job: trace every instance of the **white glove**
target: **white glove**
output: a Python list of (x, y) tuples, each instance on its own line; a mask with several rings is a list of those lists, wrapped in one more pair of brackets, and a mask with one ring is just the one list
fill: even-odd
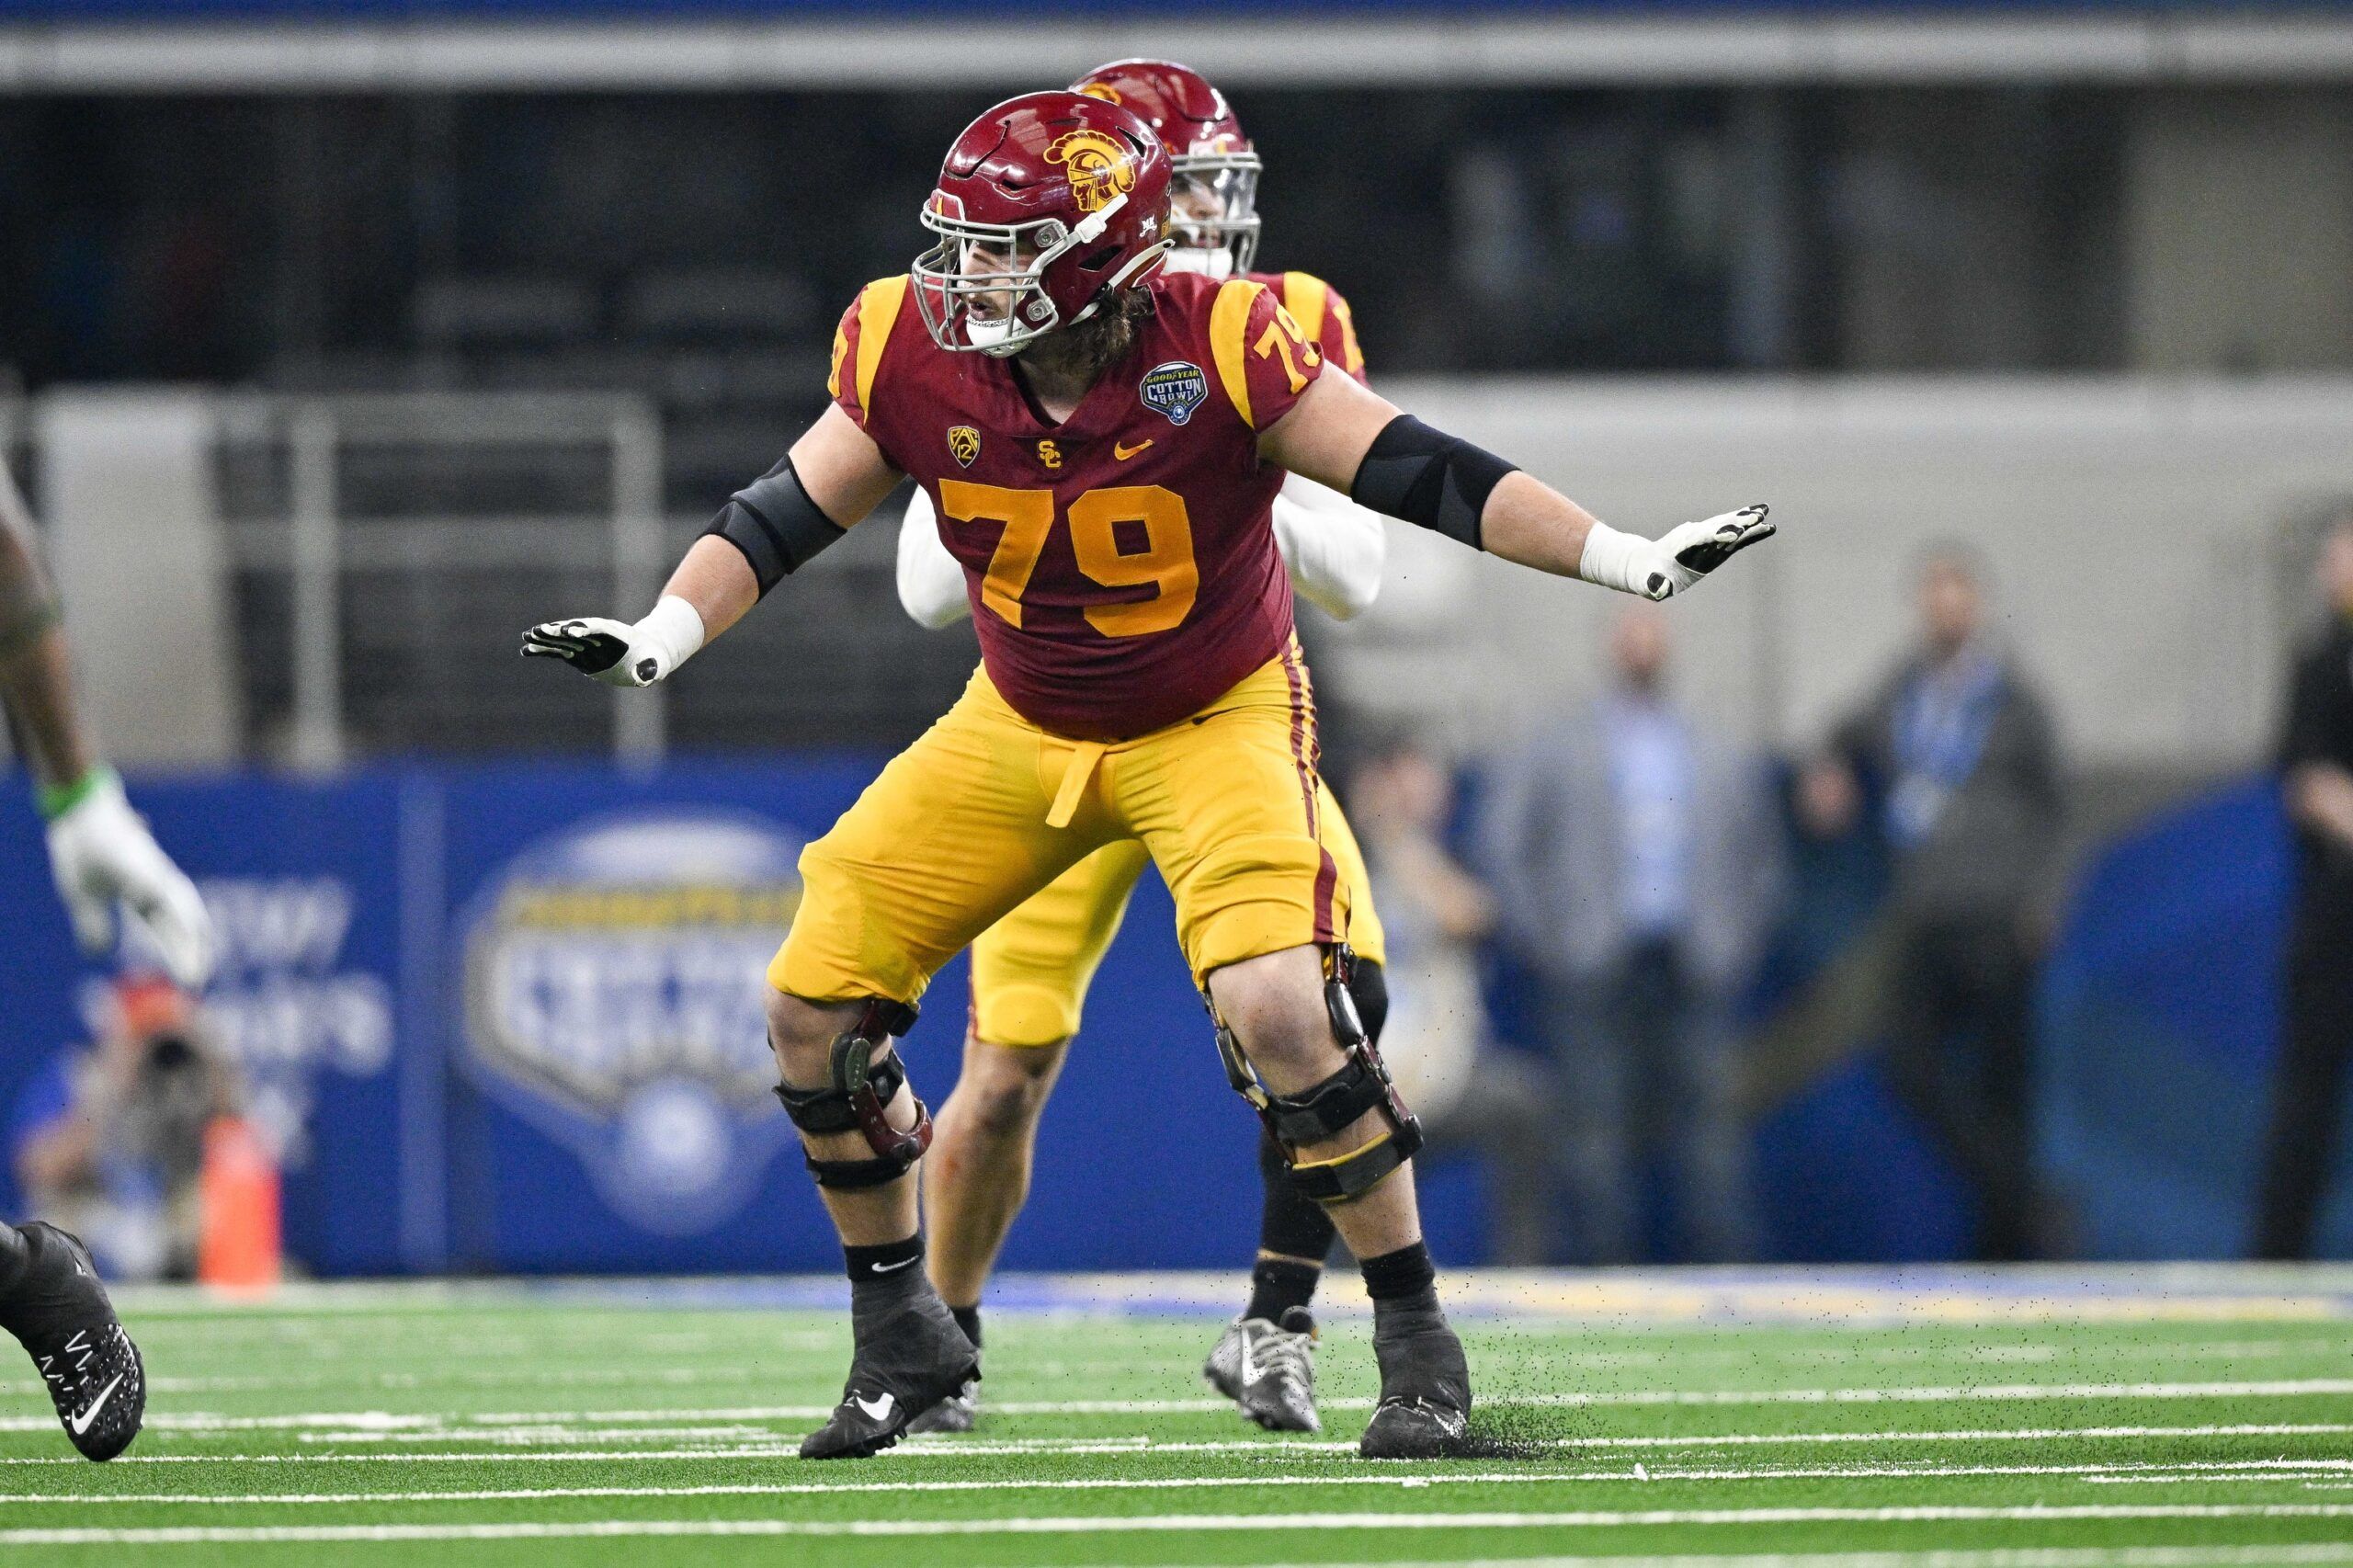
[(1688, 590), (1736, 552), (1772, 537), (1778, 528), (1766, 520), (1768, 506), (1757, 504), (1700, 521), (1682, 523), (1656, 540), (1644, 540), (1596, 523), (1587, 536), (1577, 574), (1588, 582), (1656, 601)]
[(199, 989), (210, 979), (216, 960), (216, 940), (210, 918), (194, 884), (155, 843), (144, 821), (129, 804), (119, 778), (109, 769), (98, 769), (81, 789), (78, 798), (51, 818), (46, 833), (54, 881), (83, 948), (93, 954), (104, 952), (114, 940), (113, 905), (119, 901), (149, 936), (170, 977), (185, 989)]
[(702, 646), (707, 632), (698, 611), (685, 598), (665, 596), (651, 613), (632, 625), (604, 618), (581, 618), (540, 623), (523, 635), (522, 656), (554, 657), (606, 684), (622, 687), (645, 687), (668, 676)]

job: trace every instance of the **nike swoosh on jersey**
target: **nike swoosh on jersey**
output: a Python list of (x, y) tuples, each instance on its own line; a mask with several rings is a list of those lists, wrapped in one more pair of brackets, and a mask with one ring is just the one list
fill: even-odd
[(877, 1400), (870, 1401), (862, 1396), (852, 1395), (851, 1403), (870, 1419), (880, 1422), (888, 1420), (895, 1405), (895, 1395), (886, 1391)]
[(1153, 439), (1147, 439), (1131, 447), (1122, 443), (1115, 442), (1114, 452), (1116, 460), (1125, 461), (1155, 444)]
[(79, 1437), (86, 1434), (89, 1428), (128, 1373), (119, 1373), (108, 1384), (84, 1411), (69, 1419), (68, 1426), (74, 1436)]

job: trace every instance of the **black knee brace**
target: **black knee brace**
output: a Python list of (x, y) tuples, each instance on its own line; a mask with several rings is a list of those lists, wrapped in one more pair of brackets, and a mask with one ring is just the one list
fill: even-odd
[(866, 1003), (852, 1026), (831, 1043), (829, 1084), (818, 1088), (801, 1091), (781, 1082), (775, 1091), (795, 1126), (808, 1135), (861, 1131), (874, 1156), (864, 1160), (820, 1160), (813, 1154), (803, 1154), (818, 1186), (849, 1189), (877, 1187), (899, 1178), (920, 1158), (930, 1143), (934, 1130), (926, 1106), (916, 1097), (915, 1126), (904, 1131), (890, 1126), (885, 1110), (907, 1079), (904, 1064), (890, 1041), (911, 1028), (918, 1014), (912, 1006), (877, 998)]
[[(1267, 1131), (1284, 1153), (1290, 1179), (1304, 1196), (1328, 1205), (1360, 1197), (1407, 1162), (1423, 1143), (1421, 1126), (1402, 1102), (1386, 1068), (1362, 1026), (1349, 984), (1355, 958), (1344, 944), (1334, 948), (1327, 969), (1325, 1000), (1335, 1036), (1348, 1059), (1337, 1073), (1297, 1096), (1271, 1095), (1248, 1062), (1233, 1033), (1211, 1009), (1220, 1053), (1231, 1084), (1256, 1110)], [(1302, 1163), (1297, 1156), (1300, 1146), (1327, 1140), (1375, 1109), (1388, 1121), (1389, 1131), (1376, 1141), (1335, 1159)]]

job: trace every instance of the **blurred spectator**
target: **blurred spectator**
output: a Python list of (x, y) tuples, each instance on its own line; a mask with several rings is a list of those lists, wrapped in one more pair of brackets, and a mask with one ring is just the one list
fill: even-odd
[(2286, 804), (2297, 838), (2296, 891), (2286, 975), (2284, 1033), (2259, 1200), (2256, 1241), (2258, 1256), (2287, 1259), (2306, 1257), (2312, 1251), (2315, 1214), (2328, 1180), (2343, 1108), (2345, 1068), (2353, 1051), (2353, 513), (2334, 524), (2325, 538), (2319, 573), (2327, 599), (2329, 619), (2296, 661), (2281, 750)]
[(1977, 1201), (1975, 1256), (1992, 1260), (2034, 1256), (2045, 1248), (2029, 1124), (2033, 1075), (2029, 1015), (2041, 906), (2060, 827), (2061, 794), (2055, 740), (2046, 707), (1986, 628), (1986, 585), (1975, 556), (1958, 547), (1939, 547), (1927, 557), (1918, 581), (1923, 643), (1834, 734), (1826, 755), (1809, 765), (1800, 783), (1800, 814), (1811, 831), (1832, 836), (1858, 825), (1870, 786), (1894, 862), (1881, 1026), (1895, 1090), (1970, 1184)]
[(1449, 855), (1442, 841), (1453, 801), (1450, 778), (1428, 756), (1406, 744), (1358, 771), (1352, 796), (1376, 905), (1385, 926), (1390, 1006), (1381, 1048), (1404, 1102), (1422, 1120), (1431, 1152), (1474, 1149), (1490, 1156), (1495, 1205), (1491, 1249), (1496, 1262), (1514, 1267), (1540, 1267), (1547, 1258), (1552, 1212), (1550, 1097), (1539, 1068), (1519, 1052), (1495, 1048), (1480, 989), (1477, 947), (1495, 928), (1493, 895)]
[(1540, 988), (1538, 1015), (1558, 1068), (1563, 1165), (1578, 1261), (1616, 1264), (1642, 1256), (1638, 1176), (1649, 1149), (1664, 1151), (1674, 1180), (1681, 1256), (1717, 1262), (1753, 1256), (1756, 1238), (1731, 1012), (1735, 989), (1748, 977), (1775, 905), (1780, 877), (1780, 838), (1759, 767), (1683, 714), (1665, 691), (1669, 646), (1664, 613), (1645, 604), (1625, 611), (1612, 631), (1613, 689), (1587, 709), (1552, 720), (1500, 767), (1482, 836), (1503, 908), (1503, 939)]
[(234, 1108), (233, 1076), (199, 1032), (189, 1001), (176, 987), (158, 977), (126, 977), (111, 994), (107, 1028), (93, 1048), (61, 1051), (21, 1093), (10, 1126), (10, 1153), (27, 1209), (84, 1237), (108, 1274), (123, 1278), (190, 1278), (194, 1272), (199, 1225), (198, 1193), (208, 1127)]

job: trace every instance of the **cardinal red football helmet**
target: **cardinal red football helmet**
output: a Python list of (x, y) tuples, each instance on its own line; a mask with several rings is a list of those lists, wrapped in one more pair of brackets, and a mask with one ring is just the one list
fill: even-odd
[(1170, 160), (1161, 139), (1137, 115), (1107, 100), (1066, 91), (1047, 91), (1011, 98), (981, 115), (953, 143), (920, 219), (941, 241), (916, 259), (912, 268), (919, 309), (935, 342), (947, 350), (1010, 355), (1039, 337), (1089, 318), (1121, 290), (1138, 286), (1163, 264), (1169, 246)]
[(1174, 270), (1200, 271), (1221, 278), (1246, 271), (1256, 249), (1260, 222), (1254, 207), (1262, 163), (1222, 93), (1196, 71), (1173, 62), (1131, 58), (1100, 66), (1074, 83), (1072, 90), (1128, 108), (1158, 133), (1169, 150), (1175, 181), (1173, 228), (1176, 243), (1168, 266)]

